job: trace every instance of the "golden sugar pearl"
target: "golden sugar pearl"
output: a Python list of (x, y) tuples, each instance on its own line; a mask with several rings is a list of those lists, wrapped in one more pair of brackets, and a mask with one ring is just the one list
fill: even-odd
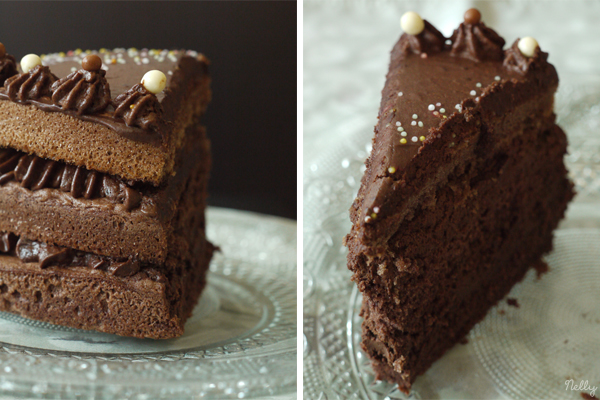
[(161, 92), (165, 88), (167, 79), (164, 73), (160, 71), (156, 70), (151, 70), (144, 75), (141, 81), (141, 83), (146, 89), (152, 93), (157, 94)]
[(408, 141), (404, 138), (400, 139), (400, 141), (401, 144), (406, 144), (407, 142)]
[(425, 136), (420, 136), (419, 140), (422, 141), (424, 141), (426, 139)]
[(392, 174), (396, 172), (396, 168), (394, 167), (389, 167), (388, 170), (388, 172)]
[(28, 54), (22, 58), (20, 63), (23, 73), (26, 73), (37, 66), (42, 64), (40, 57), (34, 54)]

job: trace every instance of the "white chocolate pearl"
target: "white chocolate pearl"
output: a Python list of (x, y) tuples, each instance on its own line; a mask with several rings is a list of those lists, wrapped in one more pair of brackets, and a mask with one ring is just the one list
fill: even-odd
[(401, 27), (404, 32), (410, 35), (418, 35), (423, 31), (424, 27), (424, 22), (422, 18), (416, 12), (409, 11), (404, 14), (401, 18)]
[(29, 54), (25, 56), (22, 59), (20, 63), (23, 73), (27, 73), (28, 72), (35, 67), (42, 64), (40, 57), (34, 54)]
[(160, 71), (156, 70), (151, 70), (144, 75), (140, 83), (149, 91), (154, 94), (158, 94), (165, 88), (166, 84), (166, 78), (165, 74)]
[(521, 39), (520, 39), (518, 43), (518, 47), (521, 53), (526, 57), (533, 57), (535, 53), (536, 48), (539, 46), (537, 41), (534, 38), (530, 37), (525, 37)]

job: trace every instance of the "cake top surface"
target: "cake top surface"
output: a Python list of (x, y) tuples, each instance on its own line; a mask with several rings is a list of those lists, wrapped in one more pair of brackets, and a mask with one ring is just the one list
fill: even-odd
[(505, 41), (494, 31), (483, 24), (479, 11), (472, 9), (465, 14), (465, 19), (448, 39), (430, 24), (415, 13), (406, 13), (401, 20), (404, 33), (392, 50), (389, 70), (384, 88), (373, 143), (373, 148), (361, 189), (358, 219), (353, 222), (361, 226), (374, 225), (394, 211), (384, 209), (398, 186), (403, 184), (405, 171), (413, 159), (428, 146), (433, 146), (440, 140), (445, 125), (459, 119), (468, 119), (474, 110), (483, 107), (495, 107), (493, 98), (504, 86), (528, 81), (545, 80), (547, 85), (558, 84), (555, 69), (547, 61), (547, 53), (542, 52), (533, 38), (518, 39), (511, 47), (504, 50)]
[[(112, 99), (130, 89), (134, 85), (139, 83), (145, 73), (151, 70), (159, 70), (165, 73), (167, 79), (166, 88), (170, 87), (174, 71), (183, 56), (197, 58), (199, 54), (195, 51), (189, 50), (178, 50), (156, 49), (114, 48), (116, 49), (84, 50), (78, 49), (65, 52), (46, 54), (40, 56), (43, 65), (48, 66), (57, 77), (65, 77), (81, 68), (84, 58), (92, 53), (98, 55), (102, 61), (101, 69), (106, 71), (106, 78), (110, 85)], [(157, 94), (158, 101), (162, 101), (166, 95), (163, 91)]]
[(31, 104), (44, 111), (65, 113), (74, 117), (104, 125), (123, 136), (136, 141), (164, 144), (169, 132), (169, 126), (176, 116), (188, 86), (196, 83), (199, 76), (208, 76), (207, 69), (208, 61), (203, 55), (191, 50), (146, 49), (124, 48), (92, 50), (76, 50), (39, 56), (32, 54), (23, 57), (18, 68), (15, 60), (2, 45), (0, 49), (0, 83), (4, 85), (0, 90), (0, 99), (25, 104)]

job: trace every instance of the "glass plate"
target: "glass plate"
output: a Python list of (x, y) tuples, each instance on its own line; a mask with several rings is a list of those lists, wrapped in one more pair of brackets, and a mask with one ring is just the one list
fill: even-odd
[(345, 124), (343, 139), (335, 146), (304, 166), (304, 395), (310, 399), (533, 399), (581, 399), (581, 392), (590, 393), (591, 389), (566, 387), (566, 382), (572, 380), (575, 386), (587, 381), (591, 387), (600, 385), (600, 198), (600, 142), (598, 135), (600, 124), (600, 88), (596, 86), (576, 87), (563, 84), (557, 98), (558, 122), (569, 135), (569, 154), (566, 161), (578, 195), (555, 234), (554, 249), (546, 258), (551, 270), (538, 279), (533, 271), (506, 296), (518, 299), (519, 308), (510, 306), (503, 300), (488, 312), (487, 317), (470, 332), (467, 344), (457, 345), (436, 362), (425, 374), (417, 379), (409, 396), (402, 394), (391, 383), (375, 381), (367, 358), (360, 348), (360, 297), (346, 267), (346, 250), (341, 240), (350, 230), (348, 210), (357, 193), (364, 170), (364, 162), (371, 149), (371, 128), (366, 128), (367, 123)]
[(206, 289), (186, 326), (183, 337), (169, 340), (136, 339), (63, 327), (26, 319), (9, 313), (0, 313), (0, 392), (10, 398), (24, 397), (57, 398), (63, 399), (89, 397), (101, 399), (130, 398), (141, 399), (195, 397), (220, 398), (250, 398), (296, 392), (296, 223), (288, 220), (233, 210), (209, 208), (207, 212), (209, 239), (221, 248), (212, 261)]

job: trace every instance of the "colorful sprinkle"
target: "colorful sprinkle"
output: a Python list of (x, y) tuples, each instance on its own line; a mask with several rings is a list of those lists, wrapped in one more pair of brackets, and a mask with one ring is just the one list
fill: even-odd
[(376, 219), (377, 218), (377, 214), (376, 213), (372, 213), (371, 216), (372, 219)]
[(419, 139), (420, 141), (424, 141), (426, 139), (425, 136), (420, 136)]
[(401, 144), (406, 144), (407, 142), (408, 141), (404, 138), (400, 139), (400, 141)]

